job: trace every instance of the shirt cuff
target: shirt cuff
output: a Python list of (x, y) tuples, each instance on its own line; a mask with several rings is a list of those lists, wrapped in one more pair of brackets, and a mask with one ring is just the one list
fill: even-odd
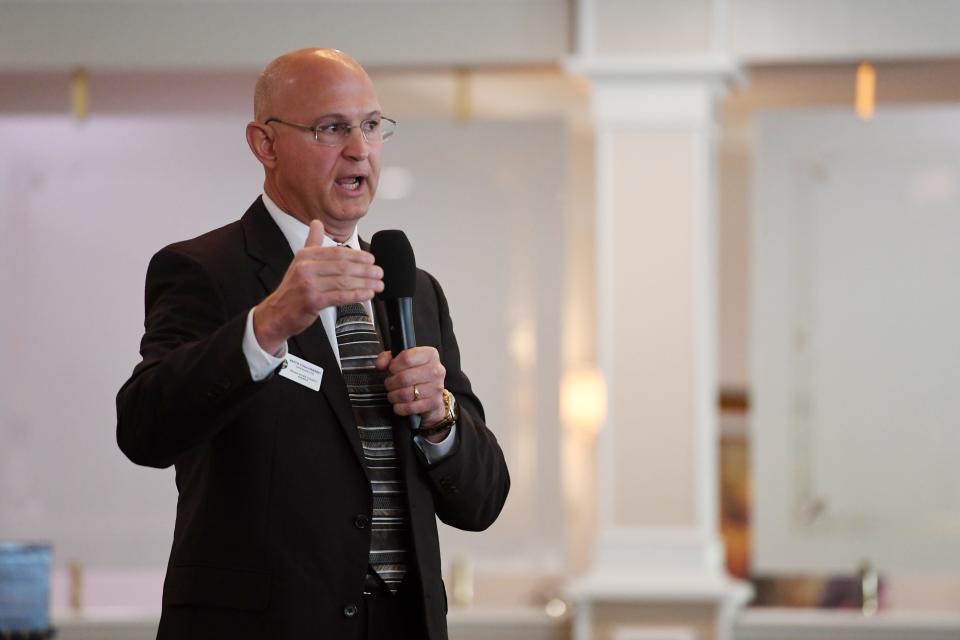
[(424, 455), (428, 464), (435, 464), (445, 459), (450, 454), (455, 442), (455, 437), (457, 426), (455, 423), (445, 439), (437, 443), (433, 443), (420, 436), (414, 436), (414, 442)]
[(285, 341), (278, 353), (273, 355), (264, 351), (260, 346), (256, 338), (253, 327), (254, 307), (248, 314), (242, 345), (243, 352), (248, 364), (252, 380), (258, 382), (266, 379), (283, 361), (287, 354), (287, 345)]

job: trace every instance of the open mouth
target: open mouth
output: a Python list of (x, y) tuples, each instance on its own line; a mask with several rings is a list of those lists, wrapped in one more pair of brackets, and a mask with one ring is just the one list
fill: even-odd
[(355, 175), (337, 179), (335, 183), (347, 190), (352, 191), (358, 190), (361, 186), (365, 178), (361, 175)]

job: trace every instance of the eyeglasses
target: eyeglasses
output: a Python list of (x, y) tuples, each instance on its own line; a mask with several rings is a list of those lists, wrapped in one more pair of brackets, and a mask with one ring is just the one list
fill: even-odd
[(311, 126), (285, 121), (271, 116), (264, 124), (275, 122), (307, 131), (313, 132), (316, 142), (323, 145), (335, 147), (345, 145), (350, 137), (352, 129), (358, 129), (366, 142), (371, 145), (379, 144), (392, 136), (396, 129), (397, 121), (386, 117), (365, 120), (358, 125), (352, 125), (345, 122), (337, 122)]

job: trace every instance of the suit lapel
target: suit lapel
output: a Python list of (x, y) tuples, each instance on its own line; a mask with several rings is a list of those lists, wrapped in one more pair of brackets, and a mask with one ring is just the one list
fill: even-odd
[[(302, 358), (323, 368), (324, 373), (320, 390), (332, 408), (362, 468), (366, 469), (358, 431), (343, 376), (321, 320), (318, 318), (310, 327), (290, 339), (290, 351)], [(289, 244), (263, 205), (259, 197), (242, 218), (248, 254), (263, 264), (257, 275), (268, 292), (274, 291), (279, 285), (293, 257)]]

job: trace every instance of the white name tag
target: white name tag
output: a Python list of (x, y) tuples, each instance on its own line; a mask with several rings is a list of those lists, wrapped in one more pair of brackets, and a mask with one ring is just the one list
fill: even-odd
[(292, 354), (288, 354), (280, 368), (279, 375), (316, 391), (320, 388), (323, 372), (322, 368)]

